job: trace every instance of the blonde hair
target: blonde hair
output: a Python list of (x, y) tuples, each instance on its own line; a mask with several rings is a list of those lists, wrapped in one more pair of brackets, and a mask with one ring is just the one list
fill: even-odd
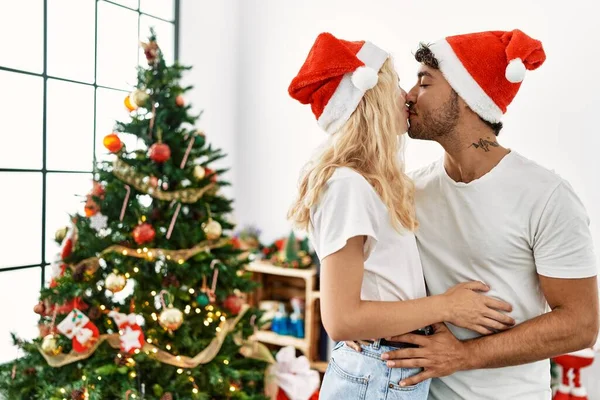
[(379, 80), (376, 86), (367, 92), (350, 118), (330, 139), (325, 148), (311, 161), (306, 165), (300, 178), (298, 195), (288, 213), (288, 218), (299, 228), (308, 230), (310, 221), (310, 210), (318, 201), (324, 187), (336, 168), (348, 167), (362, 175), (372, 186), (388, 209), (392, 224), (396, 230), (400, 231), (401, 227), (413, 231), (417, 228), (414, 204), (414, 184), (403, 171), (404, 167), (398, 158), (398, 153), (404, 149), (403, 132), (399, 132), (399, 111), (403, 104), (399, 104), (398, 77), (393, 67), (392, 61), (388, 59), (379, 72)]

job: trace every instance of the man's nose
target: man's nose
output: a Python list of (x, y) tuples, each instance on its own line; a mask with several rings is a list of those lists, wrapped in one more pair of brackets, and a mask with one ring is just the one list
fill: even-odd
[(416, 103), (417, 99), (417, 90), (418, 90), (417, 86), (415, 86), (409, 91), (406, 97), (406, 101), (412, 103)]

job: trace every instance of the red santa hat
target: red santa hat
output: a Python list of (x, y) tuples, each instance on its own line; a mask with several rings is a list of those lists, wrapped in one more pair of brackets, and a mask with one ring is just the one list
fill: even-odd
[(439, 68), (451, 86), (469, 106), (472, 110), (484, 119), (494, 123), (499, 121), (516, 95), (526, 74), (526, 70), (535, 70), (544, 63), (546, 56), (541, 42), (530, 37), (518, 29), (509, 32), (501, 31), (491, 31), (452, 36), (446, 38), (431, 45), (430, 49), (439, 62)]
[(319, 126), (329, 133), (335, 133), (350, 117), (355, 110), (366, 92), (371, 89), (377, 84), (379, 71), (389, 56), (388, 53), (369, 42), (363, 41), (348, 41), (339, 39), (328, 33), (322, 33), (317, 38), (297, 76), (293, 79), (288, 89), (290, 96), (303, 104), (310, 104), (313, 112), (318, 121)]

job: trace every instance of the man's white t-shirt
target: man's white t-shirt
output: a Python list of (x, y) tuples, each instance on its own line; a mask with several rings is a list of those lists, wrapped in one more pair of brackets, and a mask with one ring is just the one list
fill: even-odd
[(342, 249), (350, 238), (357, 236), (367, 236), (364, 248), (364, 273), (361, 294), (362, 300), (379, 301), (396, 301), (426, 297), (426, 292), (422, 269), (414, 234), (409, 231), (399, 232), (393, 228), (387, 208), (373, 188), (363, 176), (349, 168), (337, 168), (326, 184), (318, 202), (310, 211), (311, 228), (308, 234), (320, 260)]
[[(489, 295), (513, 304), (513, 312), (509, 314), (519, 323), (536, 317), (547, 311), (547, 304), (540, 288), (538, 275), (556, 278), (583, 278), (595, 276), (597, 272), (592, 240), (588, 226), (589, 220), (584, 207), (569, 184), (557, 175), (513, 151), (502, 159), (498, 165), (482, 177), (467, 184), (456, 182), (449, 177), (441, 160), (409, 174), (415, 180), (417, 215), (420, 226), (416, 234), (429, 295), (439, 295), (458, 283), (475, 280), (483, 281), (491, 287)], [(551, 399), (550, 382), (550, 362), (546, 360), (530, 364), (506, 368), (463, 371), (434, 381), (431, 387), (430, 400), (547, 400)], [(477, 337), (477, 333), (447, 324), (455, 336), (462, 340)]]

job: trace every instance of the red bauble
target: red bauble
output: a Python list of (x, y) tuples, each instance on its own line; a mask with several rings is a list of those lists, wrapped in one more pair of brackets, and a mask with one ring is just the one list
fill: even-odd
[(152, 241), (155, 237), (156, 233), (154, 229), (149, 223), (144, 223), (137, 226), (133, 231), (133, 237), (135, 241), (138, 245), (148, 242)]
[(231, 314), (236, 315), (239, 313), (243, 305), (244, 304), (242, 299), (241, 298), (237, 296), (232, 294), (227, 297), (223, 304), (223, 305)]
[(44, 302), (40, 301), (35, 307), (34, 305), (34, 311), (35, 313), (43, 316), (44, 315), (45, 315), (46, 308)]
[(120, 151), (123, 146), (123, 144), (120, 139), (115, 133), (112, 133), (104, 137), (103, 142), (104, 145), (110, 152), (115, 153), (119, 151)]
[(149, 157), (154, 161), (158, 163), (162, 163), (166, 161), (170, 158), (171, 154), (170, 148), (167, 144), (161, 143), (155, 143), (150, 147), (149, 152)]
[(105, 193), (105, 188), (98, 182), (94, 181), (93, 184), (93, 188), (91, 194), (96, 197), (102, 198), (103, 200)]
[(182, 107), (185, 105), (185, 101), (183, 96), (182, 95), (178, 95), (175, 101), (177, 106)]
[(216, 183), (217, 179), (217, 174), (215, 174), (215, 171), (209, 168), (205, 168), (205, 176), (210, 176), (210, 181), (214, 183)]

